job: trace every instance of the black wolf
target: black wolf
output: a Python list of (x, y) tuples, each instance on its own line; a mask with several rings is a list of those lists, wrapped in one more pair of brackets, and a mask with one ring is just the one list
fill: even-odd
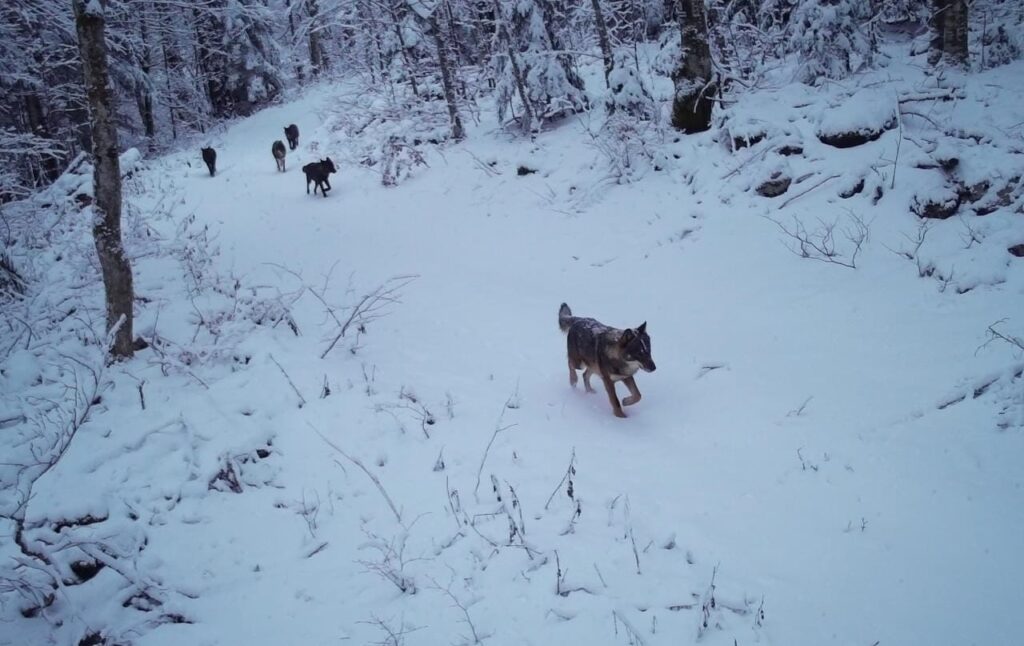
[(277, 139), (272, 146), (272, 154), (275, 159), (277, 165), (277, 169), (283, 173), (285, 170), (285, 165), (286, 149), (284, 143)]
[[(651, 342), (646, 330), (646, 321), (634, 329), (621, 330), (607, 326), (591, 318), (574, 317), (568, 305), (564, 303), (560, 306), (558, 319), (560, 329), (567, 334), (567, 347), (570, 384), (575, 388), (577, 381), (577, 370), (584, 367), (583, 380), (587, 392), (595, 392), (590, 383), (590, 377), (595, 373), (602, 379), (614, 414), (618, 417), (626, 417), (621, 405), (632, 405), (640, 401), (641, 397), (633, 376), (639, 369), (652, 373), (657, 368), (651, 356)], [(620, 404), (615, 389), (615, 381), (624, 381), (630, 393)]]
[(309, 186), (312, 181), (314, 185), (313, 195), (319, 187), (323, 196), (326, 197), (326, 192), (332, 188), (329, 181), (329, 174), (336, 172), (336, 167), (329, 157), (319, 162), (315, 162), (305, 165), (302, 169), (306, 176), (307, 184), (307, 195), (309, 192)]
[(298, 147), (299, 131), (295, 124), (291, 124), (284, 128), (284, 130), (290, 149), (294, 150)]
[(201, 148), (202, 158), (209, 170), (211, 177), (215, 175), (216, 169), (216, 151), (211, 147)]

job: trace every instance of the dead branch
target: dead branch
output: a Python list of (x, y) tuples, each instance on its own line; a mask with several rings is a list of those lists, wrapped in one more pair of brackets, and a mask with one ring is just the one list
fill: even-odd
[(382, 284), (361, 297), (359, 301), (351, 309), (349, 315), (345, 321), (339, 321), (339, 329), (337, 334), (320, 356), (323, 360), (354, 324), (361, 332), (365, 325), (385, 315), (387, 306), (400, 302), (399, 297), (401, 289), (416, 279), (419, 275), (405, 275), (390, 278)]
[(320, 436), (323, 441), (343, 456), (362, 470), (374, 483), (388, 504), (396, 519), (401, 525), (402, 517), (400, 513), (378, 478), (358, 459), (348, 454), (307, 421), (308, 425)]
[(801, 257), (855, 269), (857, 256), (869, 235), (869, 227), (861, 217), (849, 212), (850, 224), (841, 230), (843, 238), (849, 243), (850, 249), (842, 253), (838, 250), (835, 236), (839, 218), (827, 222), (818, 217), (819, 228), (809, 232), (801, 220), (793, 215), (793, 226), (788, 226), (768, 216), (762, 216), (776, 224), (783, 233), (794, 241), (794, 246), (786, 245), (790, 251)]
[(841, 176), (838, 174), (833, 174), (823, 179), (799, 193), (792, 196), (782, 203), (778, 208), (780, 210), (784, 208), (794, 201), (828, 182)]
[(1011, 335), (1002, 333), (995, 327), (1006, 322), (1006, 319), (1002, 319), (992, 324), (987, 328), (988, 338), (979, 348), (980, 349), (985, 347), (994, 341), (1000, 340), (1020, 350), (1024, 351), (1024, 339)]
[(646, 642), (641, 633), (635, 628), (631, 622), (627, 619), (617, 610), (613, 610), (613, 619), (618, 623), (622, 624), (628, 640), (630, 644), (637, 646), (646, 646)]
[(569, 464), (563, 477), (558, 484), (549, 497), (543, 509), (547, 511), (553, 499), (557, 493), (569, 479), (569, 487), (567, 490), (567, 494), (569, 498), (573, 498), (574, 496), (573, 488), (571, 478), (575, 473), (575, 449), (573, 446)]
[(482, 456), (481, 461), (476, 476), (476, 481), (474, 489), (474, 496), (479, 503), (479, 496), (478, 492), (479, 488), (482, 471), (490, 449), (498, 434), (516, 426), (515, 424), (505, 426), (501, 426), (501, 422), (505, 411), (509, 402), (507, 401), (503, 407), (496, 423), (495, 428)]
[(949, 89), (941, 92), (931, 93), (909, 94), (898, 98), (899, 103), (903, 103), (929, 101), (948, 101), (956, 99), (962, 99), (966, 97), (963, 91), (954, 89)]
[(269, 357), (272, 362), (276, 365), (298, 397), (300, 402), (298, 407), (301, 408), (306, 405), (306, 401), (288, 374), (277, 360), (270, 353)]
[(451, 590), (451, 584), (446, 587), (442, 587), (431, 577), (431, 581), (435, 589), (441, 592), (452, 602), (453, 606), (457, 608), (462, 612), (463, 618), (463, 622), (469, 627), (472, 638), (471, 644), (481, 644), (489, 635), (482, 635), (478, 632), (466, 605), (457, 598)]

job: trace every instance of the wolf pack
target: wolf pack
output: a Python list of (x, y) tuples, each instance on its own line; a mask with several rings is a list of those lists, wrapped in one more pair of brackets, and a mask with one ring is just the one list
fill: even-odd
[[(613, 414), (621, 419), (627, 417), (622, 407), (637, 404), (642, 397), (634, 377), (638, 371), (652, 372), (657, 368), (652, 357), (650, 336), (645, 322), (634, 328), (621, 329), (608, 326), (592, 318), (574, 316), (569, 306), (562, 302), (558, 314), (558, 326), (567, 337), (567, 355), (570, 385), (575, 389), (578, 382), (577, 370), (582, 370), (584, 388), (587, 393), (598, 392), (591, 386), (591, 378), (597, 376), (604, 386)], [(331, 187), (328, 176), (337, 171), (333, 161), (328, 157), (317, 162), (307, 164), (301, 169), (305, 175), (307, 195), (312, 182), (314, 197), (318, 188), (325, 198)], [(299, 129), (294, 123), (284, 128), (287, 145), (279, 139), (273, 142), (271, 152), (279, 172), (285, 172), (288, 150), (295, 151), (299, 145)], [(208, 146), (200, 151), (212, 178), (216, 172), (216, 151)], [(619, 381), (625, 385), (630, 394), (620, 401), (615, 388)]]
[[(336, 173), (337, 169), (330, 156), (317, 162), (309, 163), (301, 168), (306, 178), (306, 190), (308, 195), (310, 184), (313, 184), (313, 195), (315, 196), (318, 189), (323, 197), (327, 197), (327, 192), (332, 189), (329, 179), (330, 174)], [(286, 159), (288, 150), (295, 151), (299, 145), (299, 130), (296, 124), (290, 124), (284, 128), (285, 137), (287, 141), (287, 148), (281, 140), (274, 141), (271, 150), (278, 172), (286, 172)], [(211, 177), (216, 176), (216, 166), (217, 154), (215, 149), (211, 147), (202, 147), (201, 152), (202, 158), (209, 171)]]

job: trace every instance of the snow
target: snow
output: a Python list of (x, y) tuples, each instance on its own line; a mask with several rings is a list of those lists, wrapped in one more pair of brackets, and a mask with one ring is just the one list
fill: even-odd
[(854, 133), (863, 134), (876, 133), (893, 128), (896, 124), (897, 97), (891, 92), (877, 89), (863, 89), (848, 97), (841, 97), (837, 103), (822, 111), (818, 130), (821, 135), (837, 135), (845, 133)]
[[(426, 150), (426, 165), (386, 189), (376, 166), (360, 166), (351, 146), (366, 146), (339, 123), (333, 106), (350, 104), (359, 88), (329, 85), (238, 122), (217, 138), (219, 175), (209, 178), (196, 150), (138, 162), (128, 191), (148, 238), (129, 226), (140, 305), (135, 328), (163, 342), (103, 371), (103, 395), (61, 461), (35, 487), (27, 521), (106, 517), (61, 533), (90, 541), (110, 540), (162, 604), (158, 614), (188, 621), (145, 624), (155, 614), (124, 609), (125, 580), (108, 567), (86, 585), (68, 587), (60, 601), (139, 646), (182, 644), (388, 643), (388, 629), (415, 643), (874, 644), (1011, 644), (1021, 635), (1024, 417), (1020, 351), (988, 337), (989, 325), (1020, 337), (1024, 264), (1004, 250), (1024, 232), (1013, 207), (934, 222), (916, 250), (920, 222), (907, 207), (928, 176), (943, 186), (940, 171), (912, 168), (909, 153), (894, 167), (895, 132), (865, 146), (836, 151), (813, 139), (814, 129), (878, 124), (919, 78), (910, 66), (877, 75), (905, 79), (843, 97), (841, 110), (825, 111), (798, 85), (765, 93), (788, 106), (776, 132), (803, 137), (804, 156), (776, 157), (772, 138), (732, 153), (717, 140), (725, 130), (659, 142), (658, 154), (675, 165), (608, 181), (612, 161), (596, 153), (582, 119), (527, 140), (508, 138), (486, 112), (464, 143)], [(578, 313), (620, 328), (647, 321), (658, 372), (636, 375), (644, 399), (616, 420), (605, 397), (569, 387), (557, 311), (564, 300)], [(31, 342), (3, 362), (3, 410), (30, 410), (56, 400), (75, 367)], [(849, 211), (871, 227), (855, 269), (797, 257), (772, 221), (843, 222)], [(998, 82), (1003, 93), (957, 102), (958, 119), (986, 113), (990, 128), (1009, 126), (1020, 103), (1020, 63), (966, 80), (967, 98)], [(53, 633), (43, 619), (23, 619), (14, 603), (5, 605), (0, 644), (77, 643), (84, 620), (70, 620)], [(351, 330), (321, 359), (355, 302), (395, 276), (408, 276), (362, 331)], [(300, 165), (327, 155), (341, 161), (328, 199), (305, 195)], [(803, 181), (773, 201), (749, 191), (751, 173), (783, 168)], [(268, 146), (290, 122), (304, 133), (285, 174), (277, 172)], [(5, 452), (18, 457), (31, 428), (2, 428)], [(864, 192), (842, 201), (853, 168), (868, 181)], [(964, 168), (981, 167), (987, 148), (964, 147)], [(830, 174), (841, 178), (779, 206)], [(926, 125), (907, 122), (905, 136), (919, 138)], [(87, 236), (70, 252), (91, 259)], [(79, 341), (74, 354), (88, 362), (92, 347)], [(151, 253), (154, 238), (172, 255)], [(542, 171), (519, 177), (520, 163)], [(965, 220), (979, 240), (965, 242)]]

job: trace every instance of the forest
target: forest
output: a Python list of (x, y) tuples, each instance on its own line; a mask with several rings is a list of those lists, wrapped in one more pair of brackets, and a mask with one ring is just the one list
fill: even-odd
[(858, 646), (1019, 643), (1023, 599), (1024, 471), (1024, 3), (1016, 0), (12, 0), (0, 5), (0, 641), (0, 645), (163, 646), (182, 644), (546, 644)]

